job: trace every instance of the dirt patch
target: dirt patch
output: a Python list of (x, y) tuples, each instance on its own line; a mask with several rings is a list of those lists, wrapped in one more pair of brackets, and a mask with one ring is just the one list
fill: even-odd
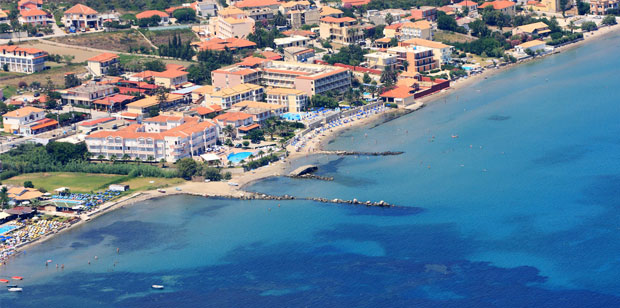
[(107, 32), (95, 33), (52, 38), (49, 40), (65, 44), (113, 51), (128, 52), (132, 49), (136, 49), (142, 47), (149, 49), (151, 48), (147, 41), (138, 33), (134, 30), (128, 30), (130, 31)]
[(189, 42), (198, 41), (198, 37), (194, 33), (194, 32), (188, 29), (178, 29), (176, 30), (150, 31), (145, 31), (145, 36), (156, 46), (168, 44), (169, 40), (172, 40), (174, 36), (180, 35), (182, 42)]
[(444, 43), (455, 42), (461, 42), (461, 43), (474, 41), (476, 38), (463, 34), (454, 32), (440, 31), (436, 31), (433, 35), (435, 41), (439, 41)]
[(79, 63), (84, 62), (88, 59), (97, 55), (101, 53), (98, 52), (85, 50), (53, 45), (45, 41), (31, 41), (26, 44), (36, 48), (47, 51), (50, 54), (57, 54), (63, 56), (67, 55), (75, 57), (73, 61), (75, 63)]

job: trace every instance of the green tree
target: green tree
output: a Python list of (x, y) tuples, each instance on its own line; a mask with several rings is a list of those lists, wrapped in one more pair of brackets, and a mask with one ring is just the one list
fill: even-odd
[(394, 21), (394, 17), (391, 15), (393, 14), (387, 13), (385, 17), (385, 22), (387, 25), (391, 25)]
[(6, 208), (8, 207), (9, 199), (8, 194), (8, 190), (6, 186), (3, 186), (0, 190), (0, 205), (2, 205), (2, 208)]
[(372, 80), (368, 73), (366, 71), (363, 76), (363, 79), (362, 80), (364, 84), (370, 84), (370, 83)]
[(81, 81), (74, 75), (76, 74), (67, 74), (69, 75), (65, 75), (65, 88), (72, 88), (77, 86), (81, 84)]
[(582, 23), (581, 28), (583, 31), (588, 32), (597, 30), (597, 28), (596, 23), (595, 23), (591, 21), (587, 21)]
[(604, 17), (601, 23), (601, 24), (610, 26), (613, 25), (617, 24), (617, 21), (615, 16), (613, 15), (608, 15)]
[(455, 31), (456, 31), (458, 26), (454, 17), (448, 15), (443, 12), (438, 12), (437, 23), (437, 28), (442, 30)]
[(178, 172), (180, 177), (187, 179), (189, 179), (196, 174), (198, 166), (197, 162), (195, 161), (191, 158), (184, 158), (176, 162)]
[(196, 20), (196, 13), (194, 9), (190, 8), (182, 8), (174, 11), (172, 15), (173, 15), (173, 17), (177, 19), (177, 22), (181, 23), (185, 23), (192, 22)]
[(26, 180), (23, 184), (23, 186), (26, 188), (34, 188), (34, 186), (32, 182), (32, 181), (27, 180), (27, 182)]

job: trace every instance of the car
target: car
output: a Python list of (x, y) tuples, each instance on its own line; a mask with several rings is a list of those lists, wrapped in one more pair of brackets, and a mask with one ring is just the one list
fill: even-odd
[(63, 107), (61, 106), (57, 106), (53, 109), (60, 111), (64, 110), (63, 109)]
[(43, 37), (44, 35), (45, 34), (38, 32), (40, 33), (36, 33), (35, 36), (36, 37)]

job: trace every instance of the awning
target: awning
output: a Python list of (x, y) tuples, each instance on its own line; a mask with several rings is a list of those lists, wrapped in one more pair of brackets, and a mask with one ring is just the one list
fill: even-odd
[(203, 160), (207, 162), (210, 161), (219, 161), (220, 159), (220, 157), (215, 154), (211, 153), (201, 154), (200, 156)]

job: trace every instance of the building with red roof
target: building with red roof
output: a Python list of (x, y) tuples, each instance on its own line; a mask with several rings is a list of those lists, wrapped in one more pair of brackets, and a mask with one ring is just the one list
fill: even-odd
[(26, 24), (46, 26), (53, 22), (51, 14), (45, 11), (35, 7), (28, 9), (20, 11), (20, 15), (18, 20), (22, 25)]
[(241, 0), (243, 1), (238, 1), (233, 4), (236, 7), (246, 12), (250, 18), (257, 21), (271, 19), (273, 19), (275, 14), (277, 13), (280, 7), (281, 3), (277, 0)]
[(516, 6), (514, 2), (505, 0), (496, 0), (498, 1), (486, 2), (479, 6), (479, 9), (484, 9), (488, 7), (490, 7), (501, 12), (501, 13), (513, 16), (516, 14)]
[(119, 55), (112, 53), (103, 53), (98, 55), (87, 60), (87, 67), (90, 72), (93, 76), (101, 76), (107, 74), (110, 69), (114, 68), (119, 69)]
[(338, 18), (329, 16), (320, 19), (319, 31), (321, 39), (327, 40), (333, 44), (346, 45), (353, 43), (356, 43), (364, 39), (364, 28), (358, 24), (356, 19), (349, 17), (342, 17)]
[(18, 2), (18, 10), (22, 11), (25, 10), (38, 9), (42, 9), (43, 1), (44, 0), (21, 0), (19, 1)]
[(10, 46), (6, 45), (0, 47), (0, 68), (7, 64), (9, 72), (30, 73), (38, 72), (45, 69), (45, 64), (48, 54), (42, 50), (34, 48), (27, 48), (14, 45)]
[(154, 16), (159, 16), (160, 18), (160, 24), (165, 24), (169, 23), (169, 20), (170, 16), (168, 13), (156, 10), (149, 10), (141, 12), (135, 15), (138, 20), (141, 19), (146, 19), (150, 18)]
[[(108, 159), (114, 156), (118, 158), (128, 154), (131, 159), (151, 160), (158, 161), (163, 159), (169, 162), (174, 162), (185, 157), (198, 157), (216, 144), (218, 133), (216, 124), (209, 120), (201, 120), (195, 117), (161, 116), (144, 119), (143, 124), (136, 124), (114, 131), (98, 131), (86, 136), (85, 141), (89, 152), (96, 157), (101, 155)], [(122, 117), (133, 117), (128, 114)]]
[(213, 38), (209, 40), (193, 43), (191, 44), (200, 51), (205, 50), (210, 50), (223, 51), (227, 49), (233, 51), (231, 50), (251, 49), (256, 47), (256, 43), (251, 41), (239, 38), (229, 38), (227, 39)]
[(361, 6), (369, 4), (371, 0), (342, 0), (342, 6), (345, 7)]
[(63, 22), (67, 28), (74, 27), (77, 29), (84, 29), (91, 28), (98, 29), (102, 27), (102, 19), (99, 13), (95, 10), (85, 5), (81, 4), (77, 4), (64, 12)]

